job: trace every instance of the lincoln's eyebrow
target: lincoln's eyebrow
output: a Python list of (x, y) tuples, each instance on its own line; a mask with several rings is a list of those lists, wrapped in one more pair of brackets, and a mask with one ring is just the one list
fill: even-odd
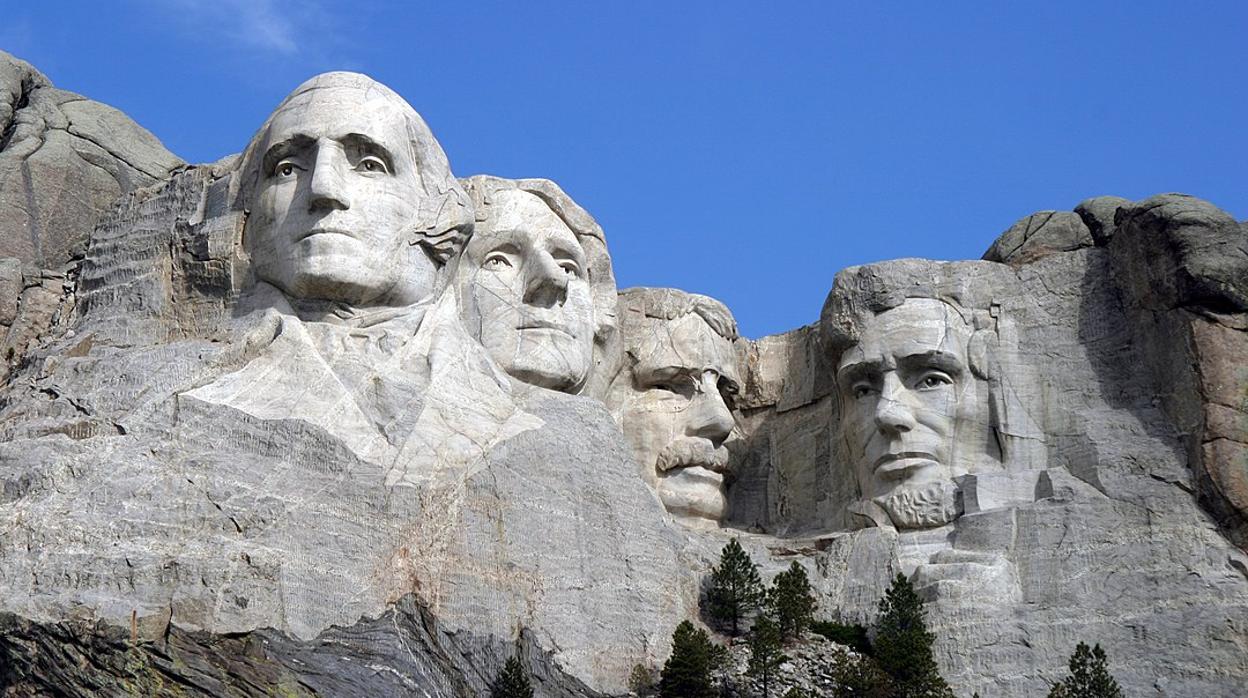
[(884, 368), (884, 362), (877, 360), (865, 360), (867, 361), (854, 362), (846, 364), (838, 368), (836, 374), (838, 382), (852, 381), (872, 372), (878, 372)]
[(903, 368), (910, 370), (929, 368), (935, 368), (953, 374), (960, 375), (964, 370), (964, 361), (954, 354), (938, 350), (922, 351), (899, 358), (899, 365)]
[(264, 173), (272, 173), (280, 160), (290, 154), (308, 148), (315, 140), (309, 136), (301, 134), (296, 134), (282, 141), (275, 143), (266, 150), (262, 160), (262, 165)]

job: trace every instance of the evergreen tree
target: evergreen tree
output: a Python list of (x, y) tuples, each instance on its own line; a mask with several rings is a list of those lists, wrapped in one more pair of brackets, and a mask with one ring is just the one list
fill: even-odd
[(853, 655), (845, 651), (840, 651), (833, 658), (829, 671), (833, 685), (828, 695), (831, 698), (892, 698), (894, 694), (893, 685), (889, 676), (883, 672), (872, 658), (863, 654)]
[(491, 686), (490, 698), (532, 698), (534, 693), (528, 676), (520, 660), (513, 655), (506, 662), (503, 668)]
[(751, 653), (746, 674), (756, 678), (761, 682), (763, 698), (769, 698), (770, 685), (778, 668), (787, 658), (782, 654), (781, 635), (777, 623), (766, 615), (761, 615), (754, 621), (749, 640), (749, 646)]
[(789, 640), (800, 638), (812, 622), (816, 603), (806, 572), (801, 565), (794, 561), (788, 570), (777, 575), (767, 597), (769, 609), (775, 619), (782, 639)]
[(1060, 684), (1055, 684), (1049, 694), (1049, 698), (1123, 698), (1123, 692), (1114, 678), (1108, 671), (1106, 654), (1097, 643), (1091, 650), (1084, 642), (1079, 642), (1074, 653), (1069, 661), (1070, 674)]
[(660, 690), (661, 698), (712, 698), (715, 694), (710, 674), (720, 654), (705, 632), (688, 621), (683, 621), (674, 631), (672, 652), (661, 671)]
[(922, 602), (906, 577), (900, 573), (880, 601), (874, 645), (875, 658), (881, 669), (892, 678), (896, 698), (937, 698), (954, 695), (942, 677), (930, 651), (935, 637), (926, 629)]
[(765, 597), (764, 589), (756, 566), (734, 537), (722, 550), (719, 565), (712, 569), (710, 586), (707, 592), (708, 613), (713, 619), (730, 627), (732, 636), (740, 635), (740, 621), (750, 612), (760, 607)]

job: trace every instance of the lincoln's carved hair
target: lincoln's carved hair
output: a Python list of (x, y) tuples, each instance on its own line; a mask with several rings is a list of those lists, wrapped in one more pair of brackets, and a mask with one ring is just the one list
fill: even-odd
[(721, 337), (731, 342), (736, 340), (739, 336), (736, 322), (727, 307), (719, 301), (708, 296), (683, 291), (679, 289), (638, 287), (623, 290), (619, 293), (620, 305), (625, 309), (624, 322), (627, 326), (629, 313), (640, 312), (644, 317), (661, 320), (673, 320), (691, 314), (697, 314)]
[(436, 264), (443, 265), (460, 250), (471, 233), (474, 219), (471, 201), (452, 173), (445, 153), (420, 115), (398, 94), (384, 85), (363, 74), (348, 72), (327, 72), (309, 79), (292, 91), (273, 112), (253, 137), (242, 156), (234, 199), (238, 208), (249, 209), (261, 178), (264, 152), (274, 117), (292, 103), (307, 93), (320, 89), (347, 89), (359, 91), (366, 99), (382, 98), (394, 104), (404, 116), (409, 151), (416, 168), (422, 191), (415, 193), (421, 198), (418, 217), (412, 224), (413, 242), (421, 244)]
[(971, 374), (988, 385), (988, 425), (999, 448), (1002, 461), (1010, 468), (1034, 467), (1044, 456), (1037, 447), (1043, 444), (1043, 432), (1020, 398), (1001, 364), (999, 343), (1000, 307), (991, 294), (993, 288), (1008, 287), (1008, 282), (986, 278), (1001, 274), (1013, 275), (1005, 266), (987, 262), (942, 262), (918, 259), (903, 259), (880, 264), (851, 267), (838, 273), (822, 309), (820, 321), (821, 340), (832, 365), (836, 365), (842, 353), (860, 341), (863, 320), (897, 307), (911, 299), (932, 299), (940, 301), (965, 320), (971, 332), (967, 354)]

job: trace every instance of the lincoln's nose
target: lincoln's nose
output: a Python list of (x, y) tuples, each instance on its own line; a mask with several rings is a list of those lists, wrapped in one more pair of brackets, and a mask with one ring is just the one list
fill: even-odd
[(884, 374), (879, 398), (875, 407), (875, 421), (880, 432), (890, 436), (896, 436), (911, 431), (916, 423), (913, 411), (905, 402), (906, 390), (900, 379), (895, 373), (890, 371)]

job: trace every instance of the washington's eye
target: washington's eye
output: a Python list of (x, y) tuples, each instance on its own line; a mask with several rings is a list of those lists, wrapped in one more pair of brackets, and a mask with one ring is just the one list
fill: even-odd
[(945, 374), (937, 372), (933, 372), (924, 375), (920, 380), (918, 384), (918, 389), (930, 390), (937, 389), (943, 386), (952, 384), (952, 381)]
[(283, 161), (278, 163), (275, 169), (275, 173), (282, 178), (288, 178), (294, 175), (297, 167), (292, 161)]
[(512, 267), (511, 263), (504, 255), (498, 254), (492, 254), (485, 259), (482, 266), (487, 269), (499, 270)]
[(384, 162), (379, 158), (375, 156), (363, 156), (359, 162), (357, 169), (365, 172), (374, 173), (387, 173), (388, 170)]

